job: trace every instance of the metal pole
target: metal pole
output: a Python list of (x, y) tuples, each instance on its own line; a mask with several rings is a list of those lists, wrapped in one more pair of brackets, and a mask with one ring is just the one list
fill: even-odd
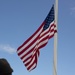
[[(53, 70), (53, 75), (57, 75), (57, 33), (55, 33), (54, 38), (54, 57)], [(57, 27), (58, 15), (58, 0), (55, 0), (55, 19), (56, 29)], [(57, 30), (57, 32), (58, 32), (58, 31)]]

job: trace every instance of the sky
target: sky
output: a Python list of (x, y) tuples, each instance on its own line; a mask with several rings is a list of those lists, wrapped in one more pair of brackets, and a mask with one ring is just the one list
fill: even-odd
[[(46, 46), (40, 50), (40, 55), (37, 66), (35, 69), (30, 72), (28, 71), (19, 57), (18, 58), (17, 51), (16, 53), (18, 47), (28, 38), (32, 35), (41, 24), (44, 20), (48, 13), (52, 5), (53, 3), (54, 5), (55, 0), (0, 0), (0, 58), (5, 58), (10, 64), (13, 69), (14, 70), (13, 75), (53, 75), (53, 56), (54, 38), (51, 38)], [(75, 0), (59, 0), (58, 7), (58, 40), (57, 59), (57, 75), (75, 75), (75, 28)]]

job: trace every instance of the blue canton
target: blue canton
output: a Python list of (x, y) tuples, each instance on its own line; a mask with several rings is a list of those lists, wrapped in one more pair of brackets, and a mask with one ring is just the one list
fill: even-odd
[(45, 24), (43, 28), (43, 30), (45, 30), (49, 27), (50, 23), (54, 20), (54, 5), (53, 5), (50, 11), (45, 20), (46, 23)]

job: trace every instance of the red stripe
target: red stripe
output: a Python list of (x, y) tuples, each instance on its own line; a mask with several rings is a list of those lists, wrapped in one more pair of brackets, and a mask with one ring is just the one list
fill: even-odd
[[(30, 68), (34, 69), (37, 66), (38, 57), (39, 57), (39, 49), (47, 45), (46, 44), (48, 43), (48, 41), (45, 42), (45, 43), (42, 43), (42, 42), (44, 42), (45, 40), (48, 40), (54, 36), (54, 34), (51, 35), (47, 35), (48, 33), (53, 33), (53, 32), (55, 33), (55, 32), (57, 32), (57, 30), (54, 30), (54, 28), (57, 26), (55, 24), (53, 24), (50, 26), (50, 29), (41, 36), (40, 36), (42, 32), (43, 33), (44, 31), (41, 32), (40, 35), (37, 36), (35, 39), (32, 40), (33, 37), (36, 36), (37, 33), (38, 33), (43, 26), (45, 22), (42, 23), (42, 25), (37, 29), (37, 31), (29, 38), (18, 48), (17, 51), (20, 50), (24, 45), (27, 44), (30, 40), (32, 40), (32, 42), (30, 42), (30, 44), (29, 44), (22, 51), (18, 53), (19, 56), (24, 53), (29, 48), (38, 40), (39, 42), (33, 48), (31, 48), (31, 50), (28, 51), (26, 54), (25, 54), (21, 58), (23, 60), (23, 63), (24, 63), (30, 59), (30, 61), (26, 63), (25, 66), (28, 66), (31, 62), (34, 57), (36, 59), (32, 62), (32, 64), (27, 68), (27, 70), (30, 70)], [(25, 58), (26, 56), (28, 56), (31, 52), (33, 52), (34, 50), (36, 50), (35, 54), (33, 55), (33, 53), (32, 54), (24, 60), (23, 59)], [(42, 43), (38, 48), (36, 49), (36, 46), (38, 46), (40, 43)], [(51, 27), (53, 27), (54, 26), (54, 28), (52, 30)], [(33, 65), (36, 64), (33, 68), (32, 67)], [(47, 36), (45, 36), (46, 34)], [(43, 38), (42, 38), (43, 37)], [(42, 39), (41, 38), (42, 38)], [(40, 39), (41, 39), (41, 40)], [(40, 41), (39, 40), (40, 40)]]
[(24, 52), (30, 47), (31, 47), (38, 38), (40, 36), (37, 36), (31, 43), (20, 52), (17, 54), (20, 55)]
[(45, 23), (46, 22), (43, 22), (40, 27), (36, 30), (36, 32), (25, 41), (17, 50), (19, 50), (21, 48), (29, 41), (37, 34)]

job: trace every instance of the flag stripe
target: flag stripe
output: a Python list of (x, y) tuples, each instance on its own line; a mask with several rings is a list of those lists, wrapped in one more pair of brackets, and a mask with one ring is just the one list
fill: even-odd
[(47, 46), (45, 45), (49, 42), (47, 41), (55, 35), (53, 34), (57, 32), (56, 27), (56, 25), (54, 23), (54, 5), (53, 5), (49, 13), (44, 21), (32, 36), (30, 36), (19, 48), (18, 46), (17, 53), (19, 57), (20, 57), (27, 69), (27, 70), (31, 71), (32, 70), (37, 66), (38, 58), (40, 54), (39, 50), (41, 49), (39, 48), (45, 47), (43, 46)]
[(38, 36), (42, 29), (43, 24), (44, 26), (44, 21), (42, 24), (33, 35), (29, 38), (28, 37), (28, 41), (27, 39), (17, 50), (19, 50), (17, 52), (19, 53), (21, 51), (34, 40), (36, 40), (34, 39)]

